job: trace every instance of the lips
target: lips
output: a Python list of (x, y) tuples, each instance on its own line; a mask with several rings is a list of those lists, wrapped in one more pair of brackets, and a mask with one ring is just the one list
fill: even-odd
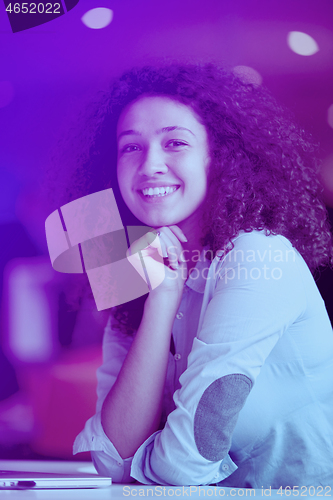
[(152, 187), (148, 187), (141, 189), (141, 191), (145, 196), (149, 195), (149, 196), (170, 194), (176, 190), (179, 186), (175, 185), (171, 186), (166, 186)]
[(171, 183), (161, 179), (157, 182), (148, 182), (144, 183), (144, 182), (137, 185), (136, 188), (138, 190), (142, 190), (147, 188), (151, 188), (170, 187), (176, 186), (180, 185), (176, 183)]
[(180, 186), (178, 185), (173, 185), (171, 186), (167, 186), (151, 187), (138, 190), (139, 193), (142, 199), (148, 202), (153, 202), (161, 200), (165, 198), (170, 198), (173, 194), (177, 192)]

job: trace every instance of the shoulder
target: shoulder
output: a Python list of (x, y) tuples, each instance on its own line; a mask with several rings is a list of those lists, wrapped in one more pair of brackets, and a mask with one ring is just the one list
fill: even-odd
[(288, 239), (281, 235), (268, 235), (263, 231), (255, 231), (247, 232), (242, 231), (238, 236), (234, 238), (221, 259), (221, 264), (225, 266), (231, 263), (241, 264), (252, 267), (254, 264), (275, 265), (286, 267), (294, 266), (296, 262), (304, 262), (301, 256)]
[(212, 263), (210, 291), (207, 312), (212, 322), (220, 322), (224, 332), (228, 329), (239, 336), (242, 331), (247, 338), (250, 331), (257, 332), (265, 332), (277, 329), (281, 333), (303, 315), (307, 307), (307, 298), (304, 283), (304, 273), (309, 273), (309, 280), (313, 279), (308, 268), (298, 265), (303, 259), (287, 239), (280, 235), (266, 235), (264, 231), (254, 231), (240, 233), (233, 241), (234, 245), (228, 252)]
[(289, 240), (283, 236), (278, 234), (268, 234), (263, 230), (254, 230), (250, 232), (241, 231), (233, 240), (232, 239), (234, 247), (238, 248), (251, 249), (257, 250), (262, 248), (265, 249), (273, 248), (271, 249), (282, 249), (296, 252), (298, 251), (294, 248)]
[(216, 266), (215, 275), (217, 281), (215, 290), (233, 291), (240, 295), (247, 295), (247, 301), (252, 293), (255, 301), (260, 295), (260, 299), (264, 304), (269, 299), (273, 304), (280, 296), (279, 303), (285, 307), (290, 303), (297, 304), (297, 310), (303, 310), (306, 301), (304, 287), (305, 277), (307, 277), (306, 282), (313, 282), (312, 276), (302, 257), (287, 238), (281, 235), (268, 235), (263, 231), (254, 231), (250, 232), (241, 232), (233, 241), (233, 248), (231, 244)]

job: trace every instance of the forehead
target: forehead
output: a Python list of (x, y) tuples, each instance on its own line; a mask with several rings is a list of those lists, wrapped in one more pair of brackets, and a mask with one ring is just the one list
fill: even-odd
[(200, 119), (191, 107), (166, 96), (143, 96), (128, 105), (122, 112), (119, 119), (117, 128), (118, 133), (128, 129), (134, 129), (141, 132), (143, 129), (154, 131), (166, 127), (180, 126), (190, 128), (195, 134), (200, 132), (206, 134), (206, 128), (200, 121)]

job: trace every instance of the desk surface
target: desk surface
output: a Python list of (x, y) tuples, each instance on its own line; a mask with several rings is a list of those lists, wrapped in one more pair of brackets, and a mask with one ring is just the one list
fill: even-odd
[[(28, 490), (4, 490), (0, 491), (0, 500), (75, 500), (132, 500), (136, 497), (141, 499), (150, 498), (154, 498), (163, 500), (173, 497), (186, 498), (233, 498), (237, 497), (250, 498), (286, 499), (287, 495), (278, 495), (276, 490), (271, 490), (252, 489), (220, 488), (212, 486), (173, 486), (175, 487), (153, 485), (149, 486), (137, 484), (114, 484), (108, 488), (94, 489), (82, 489)], [(96, 470), (91, 462), (54, 461), (10, 460), (0, 460), (0, 470), (8, 470), (61, 473), (70, 474), (79, 472), (96, 473)], [(289, 500), (294, 497), (291, 493)]]

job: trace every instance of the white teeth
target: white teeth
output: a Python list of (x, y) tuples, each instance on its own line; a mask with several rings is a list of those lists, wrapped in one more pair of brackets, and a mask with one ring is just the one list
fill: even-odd
[(142, 190), (142, 193), (146, 196), (161, 196), (174, 192), (177, 188), (179, 186), (168, 186), (166, 187), (146, 188)]

